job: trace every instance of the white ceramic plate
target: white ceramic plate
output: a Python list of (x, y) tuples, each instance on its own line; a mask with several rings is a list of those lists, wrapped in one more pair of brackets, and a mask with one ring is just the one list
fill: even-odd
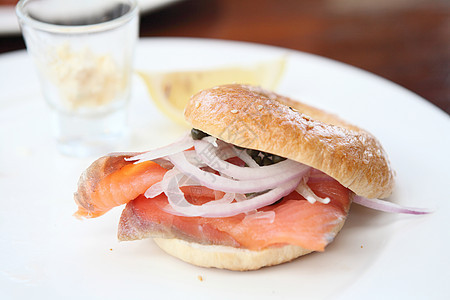
[[(20, 29), (18, 21), (15, 12), (15, 6), (0, 6), (0, 35), (14, 35), (20, 33)], [(181, 0), (138, 0), (139, 5), (141, 13), (148, 12), (165, 6)]]
[[(98, 219), (80, 221), (71, 216), (76, 209), (72, 197), (79, 175), (94, 158), (78, 159), (63, 156), (58, 153), (50, 136), (47, 108), (39, 93), (39, 86), (31, 64), (25, 52), (21, 51), (0, 56), (0, 78), (0, 291), (6, 298), (87, 299), (91, 298), (114, 299), (154, 299), (179, 297), (201, 299), (303, 298), (308, 299), (338, 298), (349, 299), (439, 299), (449, 295), (450, 262), (447, 251), (450, 247), (449, 175), (450, 123), (447, 115), (416, 95), (390, 82), (355, 68), (319, 57), (289, 50), (258, 45), (221, 41), (190, 39), (143, 39), (138, 46), (136, 62), (141, 70), (172, 70), (209, 67), (258, 61), (288, 55), (287, 69), (279, 88), (280, 92), (332, 111), (374, 133), (385, 147), (397, 172), (397, 186), (391, 200), (404, 205), (435, 208), (437, 212), (423, 216), (396, 215), (379, 212), (353, 205), (348, 221), (334, 242), (322, 253), (311, 254), (289, 263), (257, 271), (240, 273), (192, 266), (166, 255), (149, 240), (117, 243), (116, 232), (121, 208), (117, 208)], [(131, 144), (119, 150), (143, 150), (165, 144), (177, 138), (184, 130), (171, 122), (159, 113), (148, 99), (145, 88), (139, 78), (134, 78), (134, 87), (130, 110)]]

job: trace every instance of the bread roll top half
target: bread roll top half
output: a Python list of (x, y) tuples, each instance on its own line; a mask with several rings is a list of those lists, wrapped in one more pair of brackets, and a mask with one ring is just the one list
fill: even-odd
[(254, 149), (288, 158), (313, 167), (329, 175), (358, 195), (369, 198), (385, 198), (391, 194), (394, 186), (394, 173), (391, 167), (386, 153), (377, 139), (370, 133), (346, 122), (334, 115), (294, 100), (254, 86), (234, 84), (219, 86), (201, 91), (190, 98), (185, 110), (185, 118), (192, 126), (224, 141), (245, 148)]

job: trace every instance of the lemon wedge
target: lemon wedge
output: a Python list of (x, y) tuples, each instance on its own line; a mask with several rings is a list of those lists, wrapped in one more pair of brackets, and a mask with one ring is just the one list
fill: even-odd
[(276, 88), (283, 74), (286, 63), (286, 56), (275, 60), (261, 62), (245, 66), (233, 66), (214, 69), (186, 71), (168, 72), (157, 72), (137, 71), (137, 73), (144, 81), (151, 99), (158, 109), (172, 120), (183, 125), (188, 125), (184, 119), (183, 114), (184, 109), (190, 97), (202, 89), (210, 88), (217, 85), (235, 83), (257, 85), (272, 90)]

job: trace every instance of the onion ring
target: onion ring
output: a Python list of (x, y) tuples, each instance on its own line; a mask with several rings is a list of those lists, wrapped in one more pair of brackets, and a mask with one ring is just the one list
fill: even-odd
[(330, 202), (330, 198), (329, 197), (323, 198), (320, 197), (315, 194), (307, 184), (307, 178), (303, 177), (299, 184), (296, 188), (295, 190), (309, 202), (312, 204), (316, 202), (316, 201), (324, 204), (328, 204)]
[(135, 161), (135, 164), (160, 158), (176, 153), (186, 150), (193, 147), (193, 143), (194, 141), (191, 136), (190, 132), (185, 134), (182, 138), (169, 145), (159, 148), (151, 150), (129, 158), (125, 158), (126, 161)]
[(218, 190), (225, 192), (244, 193), (260, 192), (275, 188), (295, 178), (299, 182), (301, 177), (311, 168), (309, 166), (293, 172), (280, 174), (277, 178), (267, 177), (258, 179), (238, 181), (219, 176), (215, 174), (201, 170), (201, 169), (193, 165), (188, 161), (183, 153), (177, 153), (167, 157), (173, 163), (175, 167), (183, 173), (191, 175), (202, 184), (202, 185), (211, 189)]
[(195, 150), (199, 158), (207, 165), (215, 170), (232, 177), (233, 178), (242, 180), (261, 179), (271, 177), (275, 178), (282, 174), (287, 174), (296, 173), (303, 169), (310, 169), (305, 165), (291, 160), (287, 160), (268, 166), (259, 166), (252, 168), (237, 166), (226, 161), (219, 156), (219, 149), (205, 141), (201, 140), (197, 140), (193, 142)]
[(369, 208), (385, 212), (396, 213), (412, 214), (417, 215), (424, 214), (428, 214), (432, 212), (431, 210), (424, 208), (419, 208), (407, 207), (403, 206), (390, 202), (374, 198), (375, 199), (370, 199), (360, 196), (354, 194), (353, 202)]
[(185, 175), (173, 169), (167, 172), (173, 172), (177, 174), (171, 175), (173, 180), (164, 181), (163, 188), (164, 192), (167, 196), (170, 206), (179, 215), (195, 217), (193, 216), (210, 217), (228, 217), (254, 210), (274, 203), (294, 190), (298, 184), (300, 179), (296, 178), (290, 180), (276, 188), (265, 193), (254, 197), (245, 201), (229, 203), (224, 203), (220, 202), (223, 198), (219, 200), (209, 202), (203, 205), (193, 205), (187, 201), (179, 187), (179, 183)]

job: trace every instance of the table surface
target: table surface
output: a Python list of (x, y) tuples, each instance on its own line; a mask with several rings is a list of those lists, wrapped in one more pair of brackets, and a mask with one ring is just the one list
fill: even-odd
[[(144, 13), (141, 18), (140, 37), (166, 36), (171, 37), (195, 37), (245, 41), (273, 45), (315, 54), (346, 63), (371, 72), (394, 82), (416, 93), (450, 114), (450, 0), (281, 0), (181, 0), (156, 10)], [(20, 35), (0, 36), (0, 53), (26, 48)]]

